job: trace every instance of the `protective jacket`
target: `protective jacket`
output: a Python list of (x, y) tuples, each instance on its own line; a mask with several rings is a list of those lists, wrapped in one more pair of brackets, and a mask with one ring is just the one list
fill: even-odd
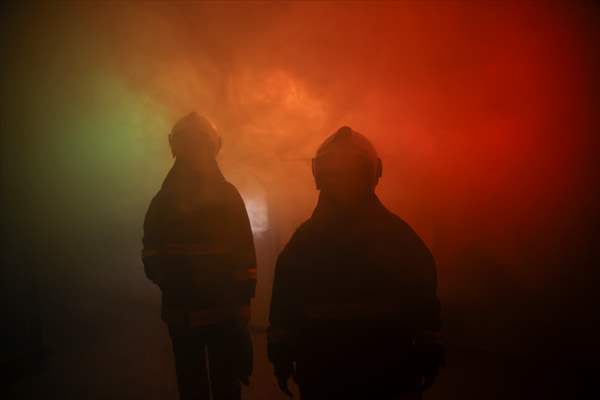
[(145, 218), (142, 256), (147, 277), (160, 286), (162, 293), (162, 318), (172, 327), (199, 327), (238, 321), (246, 323), (249, 319), (249, 301), (254, 295), (256, 280), (256, 262), (252, 234), (246, 210), (242, 199), (235, 187), (226, 181), (218, 169), (210, 176), (202, 175), (176, 162), (166, 178), (160, 190), (152, 200)]
[[(425, 244), (408, 224), (385, 208), (373, 193), (361, 208), (351, 215), (345, 215), (321, 197), (312, 217), (300, 226), (278, 258), (273, 285), (268, 342), (269, 357), (277, 372), (295, 364), (295, 377), (306, 398), (311, 391), (318, 391), (323, 398), (336, 398), (334, 391), (342, 390), (360, 397), (383, 398), (391, 393), (417, 389), (426, 369), (436, 368), (441, 359), (439, 346), (421, 345), (435, 343), (440, 327), (440, 308), (436, 290), (436, 269), (433, 257)], [(360, 390), (368, 391), (359, 395)]]

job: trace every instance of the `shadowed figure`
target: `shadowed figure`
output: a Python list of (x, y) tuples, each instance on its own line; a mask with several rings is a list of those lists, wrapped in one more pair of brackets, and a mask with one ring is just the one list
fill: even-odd
[(420, 399), (422, 392), (433, 384), (443, 357), (443, 350), (439, 340), (440, 322), (440, 308), (437, 295), (436, 268), (430, 251), (409, 225), (384, 207), (374, 192), (382, 171), (382, 164), (369, 140), (347, 127), (342, 127), (321, 145), (313, 162), (313, 172), (320, 195), (312, 216), (298, 228), (278, 258), (273, 287), (268, 338), (268, 354), (281, 389), (291, 397), (287, 384), (291, 376), (298, 383), (302, 399)]
[(254, 295), (256, 279), (256, 262), (252, 234), (244, 203), (236, 188), (224, 179), (215, 159), (221, 143), (214, 128), (203, 118), (192, 112), (175, 125), (169, 138), (175, 162), (158, 193), (152, 200), (145, 219), (143, 245), (143, 261), (147, 277), (160, 287), (162, 294), (162, 318), (168, 326), (173, 347), (180, 399), (240, 399), (240, 381), (247, 384), (252, 371), (252, 347), (247, 326), (250, 316), (249, 302)]

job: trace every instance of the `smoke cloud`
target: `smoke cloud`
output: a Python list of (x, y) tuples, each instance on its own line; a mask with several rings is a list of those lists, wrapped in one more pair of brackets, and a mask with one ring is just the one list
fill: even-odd
[[(563, 337), (559, 325), (568, 321), (582, 291), (597, 212), (596, 129), (591, 117), (596, 93), (596, 60), (592, 50), (592, 23), (585, 7), (537, 4), (456, 2), (136, 3), (38, 5), (34, 13), (15, 10), (22, 23), (13, 30), (22, 45), (14, 51), (20, 66), (14, 73), (15, 108), (33, 112), (26, 120), (26, 134), (13, 140), (25, 145), (27, 183), (22, 183), (37, 217), (26, 220), (50, 257), (83, 259), (82, 253), (102, 259), (96, 263), (60, 263), (65, 279), (84, 276), (102, 277), (120, 290), (145, 287), (139, 257), (142, 219), (148, 203), (172, 163), (166, 139), (171, 125), (181, 116), (194, 109), (209, 118), (223, 135), (223, 147), (219, 160), (226, 177), (240, 189), (251, 217), (259, 254), (259, 288), (256, 323), (264, 325), (275, 257), (299, 223), (309, 216), (317, 198), (309, 163), (320, 141), (344, 124), (371, 138), (385, 166), (378, 190), (384, 204), (411, 224), (430, 246), (438, 262), (440, 289), (450, 339), (496, 349), (526, 348), (537, 342), (539, 331), (556, 328), (555, 341)], [(102, 263), (114, 265), (100, 274), (94, 266)], [(46, 267), (43, 276), (54, 275), (57, 267)]]

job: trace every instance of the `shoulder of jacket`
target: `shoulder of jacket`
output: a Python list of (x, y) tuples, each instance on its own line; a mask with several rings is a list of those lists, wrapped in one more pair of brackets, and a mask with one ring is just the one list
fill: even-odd
[(389, 220), (389, 226), (397, 236), (399, 236), (402, 240), (413, 244), (420, 247), (429, 252), (429, 248), (428, 247), (423, 240), (414, 229), (414, 228), (403, 219), (397, 215), (390, 211), (386, 209), (387, 217), (388, 222)]
[(218, 184), (218, 189), (222, 196), (227, 199), (237, 203), (244, 201), (238, 189), (233, 184), (226, 180)]

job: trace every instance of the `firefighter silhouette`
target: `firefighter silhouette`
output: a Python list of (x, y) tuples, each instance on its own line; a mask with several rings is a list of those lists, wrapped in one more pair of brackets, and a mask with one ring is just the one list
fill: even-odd
[(432, 385), (443, 360), (443, 349), (440, 342), (440, 307), (437, 295), (436, 267), (431, 252), (408, 224), (385, 208), (374, 191), (382, 172), (382, 164), (368, 138), (344, 126), (328, 138), (320, 147), (313, 161), (313, 174), (320, 194), (317, 205), (311, 217), (299, 227), (279, 256), (276, 267), (272, 295), (268, 336), (268, 354), (281, 390), (289, 395), (288, 381), (291, 376), (297, 382), (302, 399), (420, 399), (423, 391)]
[(207, 120), (195, 113), (191, 113), (176, 123), (168, 139), (175, 161), (159, 191), (152, 200), (145, 218), (142, 255), (146, 276), (160, 287), (162, 294), (162, 318), (168, 326), (173, 348), (180, 399), (240, 399), (241, 382), (247, 384), (252, 371), (252, 347), (247, 325), (250, 318), (249, 300), (254, 296), (256, 277), (256, 262), (252, 233), (244, 203), (236, 188), (226, 181), (215, 159), (222, 143), (217, 133)]

